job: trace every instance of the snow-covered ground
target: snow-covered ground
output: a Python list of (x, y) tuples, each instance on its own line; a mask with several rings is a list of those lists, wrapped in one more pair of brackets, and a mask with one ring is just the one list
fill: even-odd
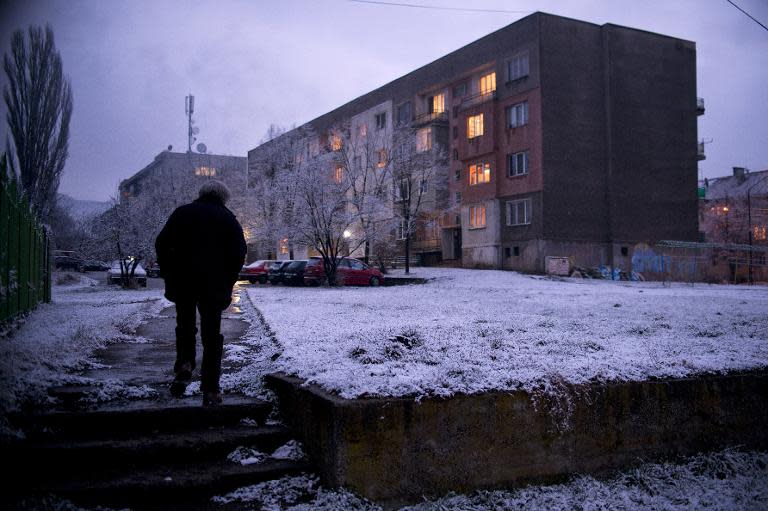
[[(763, 510), (768, 508), (768, 453), (726, 450), (720, 452), (692, 457), (677, 463), (662, 463), (646, 464), (634, 469), (622, 472), (608, 479), (596, 479), (590, 476), (578, 476), (563, 484), (544, 486), (531, 486), (511, 491), (482, 491), (467, 495), (449, 495), (437, 500), (426, 500), (418, 505), (402, 508), (400, 511), (556, 510), (681, 510), (709, 509), (714, 511), (727, 510)], [(239, 509), (252, 509), (296, 511), (381, 511), (380, 507), (344, 490), (331, 490), (323, 488), (315, 476), (303, 475), (263, 483), (239, 489), (231, 493), (213, 498), (216, 504), (240, 503)]]
[(414, 275), (431, 279), (428, 284), (390, 287), (305, 288), (265, 286), (247, 287), (248, 296), (265, 318), (283, 350), (274, 367), (349, 398), (364, 396), (423, 396), (519, 389), (549, 389), (554, 382), (582, 383), (592, 381), (642, 380), (763, 367), (768, 364), (768, 287), (697, 285), (545, 278), (509, 272), (418, 268)]
[[(52, 286), (52, 303), (39, 305), (12, 335), (0, 340), (0, 419), (23, 402), (47, 402), (47, 387), (71, 383), (86, 383), (74, 373), (95, 365), (95, 352), (113, 342), (145, 342), (133, 334), (137, 326), (148, 317), (155, 316), (167, 303), (159, 290), (126, 291), (107, 287), (86, 276), (79, 276), (71, 281), (64, 279), (62, 284)], [(128, 394), (141, 389), (131, 389), (118, 382), (113, 382), (106, 391), (111, 395)], [(0, 430), (4, 427), (0, 420)]]

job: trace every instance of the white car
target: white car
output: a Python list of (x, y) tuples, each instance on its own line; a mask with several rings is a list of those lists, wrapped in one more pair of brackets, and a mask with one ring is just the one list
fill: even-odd
[[(110, 268), (107, 272), (107, 280), (108, 284), (121, 284), (122, 280), (120, 262), (121, 261), (117, 260), (112, 263)], [(138, 264), (135, 269), (134, 273), (134, 277), (139, 285), (143, 287), (147, 287), (147, 274), (141, 264)], [(130, 268), (131, 263), (127, 262), (125, 264)]]

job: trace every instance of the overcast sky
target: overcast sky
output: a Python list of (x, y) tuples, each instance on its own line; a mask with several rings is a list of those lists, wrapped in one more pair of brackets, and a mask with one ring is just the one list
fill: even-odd
[[(283, 125), (301, 124), (437, 58), (537, 10), (597, 23), (614, 23), (696, 41), (697, 46), (698, 94), (706, 100), (706, 114), (699, 118), (699, 138), (707, 141), (707, 159), (699, 163), (700, 178), (730, 174), (732, 166), (745, 166), (752, 170), (768, 169), (768, 32), (724, 0), (470, 0), (387, 0), (383, 1), (445, 7), (465, 7), (516, 12), (470, 12), (381, 5), (344, 0), (214, 1), (4, 0), (0, 20), (3, 53), (8, 51), (12, 29), (50, 22), (75, 94), (69, 155), (60, 191), (81, 199), (106, 200), (115, 193), (118, 183), (150, 163), (156, 154), (170, 145), (177, 151), (186, 151), (185, 94), (194, 93), (198, 141), (206, 144), (210, 152), (243, 156), (260, 142), (271, 123)], [(734, 0), (741, 7), (768, 26), (768, 0)], [(0, 134), (4, 141), (7, 131), (3, 104)]]

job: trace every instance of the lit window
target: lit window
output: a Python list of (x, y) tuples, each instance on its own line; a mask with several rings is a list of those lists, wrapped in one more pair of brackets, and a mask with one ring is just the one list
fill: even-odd
[(428, 113), (432, 113), (436, 114), (441, 113), (445, 111), (445, 95), (443, 93), (428, 97), (428, 102), (427, 106), (428, 110)]
[(527, 174), (528, 172), (529, 158), (527, 150), (508, 155), (508, 174), (510, 177)]
[(331, 148), (333, 151), (337, 151), (341, 150), (342, 146), (342, 139), (339, 135), (335, 134), (333, 134), (331, 138)]
[(339, 165), (335, 166), (334, 179), (337, 183), (341, 183), (343, 179), (343, 166)]
[(199, 167), (196, 167), (195, 171), (195, 175), (200, 176), (209, 177), (213, 177), (217, 175), (217, 169), (212, 167), (203, 166)]
[(387, 117), (386, 112), (381, 112), (383, 113), (376, 114), (375, 118), (377, 131), (378, 130), (385, 129), (387, 125)]
[(515, 127), (522, 126), (528, 123), (528, 101), (523, 102), (507, 107), (506, 111), (507, 123), (508, 127)]
[(496, 76), (494, 71), (480, 78), (480, 85), (479, 83), (480, 94), (483, 95), (490, 94), (496, 90)]
[(469, 228), (472, 229), (486, 228), (486, 208), (483, 204), (482, 206), (469, 206)]
[(387, 162), (387, 154), (385, 149), (381, 149), (377, 151), (378, 160), (377, 163), (377, 168), (383, 168), (386, 166)]
[(423, 152), (428, 151), (432, 149), (432, 128), (428, 126), (427, 128), (423, 128), (417, 131), (416, 138), (416, 148), (417, 152)]
[(280, 254), (289, 254), (289, 248), (288, 239), (284, 238), (280, 240), (279, 246), (279, 250)]
[(529, 56), (528, 52), (524, 52), (513, 57), (507, 64), (507, 77), (508, 81), (513, 81), (529, 75)]
[(761, 226), (757, 225), (753, 227), (753, 236), (754, 240), (762, 241), (767, 239), (767, 233), (768, 235), (765, 225)]
[(367, 124), (362, 124), (358, 126), (358, 136), (361, 137), (366, 137), (367, 135)]
[(468, 117), (467, 122), (467, 126), (468, 138), (472, 139), (483, 135), (484, 130), (483, 119), (483, 113), (477, 115)]
[(507, 225), (510, 226), (531, 224), (531, 199), (523, 199), (507, 202)]
[(469, 168), (469, 181), (470, 185), (473, 185), (490, 182), (490, 173), (491, 171), (489, 162), (478, 162), (470, 165)]

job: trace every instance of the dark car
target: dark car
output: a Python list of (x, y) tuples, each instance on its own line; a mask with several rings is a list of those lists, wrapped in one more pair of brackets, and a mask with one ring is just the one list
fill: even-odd
[(54, 258), (54, 268), (58, 270), (62, 270), (83, 271), (83, 261), (79, 258), (71, 256), (63, 255), (55, 255)]
[(272, 284), (278, 284), (283, 282), (283, 273), (287, 266), (294, 261), (290, 260), (284, 261), (277, 261), (271, 265), (268, 271), (268, 281)]
[(110, 269), (110, 265), (104, 261), (92, 260), (85, 260), (82, 265), (82, 271), (106, 271)]
[(253, 284), (257, 282), (263, 284), (267, 283), (269, 267), (277, 261), (273, 260), (258, 260), (242, 267), (239, 276), (240, 280), (247, 280)]
[[(378, 286), (384, 283), (384, 279), (383, 274), (377, 269), (369, 266), (361, 261), (353, 258), (344, 257), (338, 260), (337, 269), (337, 280), (345, 285), (363, 285)], [(327, 281), (322, 258), (314, 258), (307, 264), (304, 274), (304, 280), (306, 284), (318, 285)]]
[(304, 280), (305, 268), (308, 264), (308, 260), (295, 260), (286, 266), (283, 272), (283, 283), (290, 285), (304, 285)]

